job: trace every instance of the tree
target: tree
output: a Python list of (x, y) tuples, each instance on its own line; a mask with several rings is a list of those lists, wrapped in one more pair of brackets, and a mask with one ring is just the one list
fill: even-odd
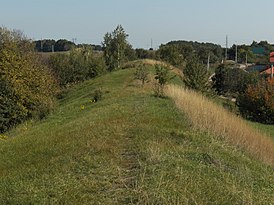
[(167, 83), (171, 78), (169, 76), (169, 72), (168, 68), (162, 65), (158, 64), (156, 64), (155, 67), (155, 78), (157, 82), (154, 87), (154, 92), (156, 97), (164, 97), (164, 88)]
[(213, 82), (213, 87), (218, 94), (221, 95), (225, 94), (227, 91), (227, 89), (225, 83), (225, 79), (229, 68), (224, 64), (219, 65), (217, 68), (216, 68), (214, 77), (212, 78)]
[(242, 115), (246, 118), (255, 121), (268, 124), (274, 124), (274, 80), (269, 80), (263, 79), (258, 82), (259, 83), (249, 85), (244, 93), (241, 94), (237, 100), (237, 104)]
[(105, 62), (107, 66), (109, 71), (110, 71), (121, 68), (121, 64), (125, 62), (127, 59), (126, 49), (132, 49), (130, 45), (127, 41), (128, 34), (126, 34), (122, 26), (118, 25), (115, 30), (111, 33), (106, 33), (104, 37), (103, 46)]
[(142, 87), (148, 79), (148, 69), (144, 64), (142, 65), (141, 65), (137, 68), (135, 74), (134, 72), (135, 78), (136, 79), (137, 79), (141, 81), (142, 83)]
[(223, 95), (237, 97), (237, 96), (245, 91), (248, 85), (257, 83), (259, 79), (259, 75), (256, 73), (248, 73), (238, 68), (229, 67), (229, 66), (225, 64), (220, 64), (215, 71), (215, 76), (212, 78), (213, 82), (213, 87), (215, 90), (219, 95)]
[(158, 55), (160, 59), (171, 64), (171, 65), (178, 66), (182, 66), (182, 65), (184, 62), (184, 57), (181, 53), (178, 46), (176, 45), (161, 45), (158, 51), (157, 50), (157, 55)]
[(208, 74), (206, 67), (199, 63), (198, 62), (197, 58), (193, 57), (195, 58), (192, 58), (188, 61), (186, 66), (184, 70), (183, 71), (184, 77), (183, 81), (187, 87), (188, 87), (195, 90), (203, 92), (208, 92), (210, 87), (211, 87), (209, 81), (209, 72)]
[(4, 28), (0, 28), (0, 37), (1, 41), (0, 48), (0, 132), (6, 131), (17, 124), (28, 118), (33, 117), (43, 118), (54, 106), (55, 96), (58, 91), (57, 83), (47, 67), (41, 63), (40, 59), (34, 51), (33, 43), (25, 37), (24, 37), (22, 33), (17, 31), (10, 31)]
[(146, 50), (142, 48), (139, 48), (135, 50), (137, 58), (140, 59), (145, 59), (149, 58), (149, 51)]
[(35, 44), (35, 49), (40, 52), (52, 52), (52, 48), (55, 44), (55, 40), (45, 39), (43, 40), (39, 40), (34, 42)]
[(71, 50), (76, 47), (75, 43), (72, 42), (65, 39), (61, 39), (57, 41), (54, 46), (54, 51), (67, 51)]
[(102, 57), (98, 55), (98, 56), (94, 55), (93, 51), (91, 47), (83, 47), (78, 49), (74, 49), (67, 53), (59, 53), (51, 56), (49, 60), (49, 64), (59, 81), (59, 84), (63, 87), (69, 85), (67, 84), (72, 84), (80, 82), (94, 77), (100, 74), (105, 72), (105, 65)]

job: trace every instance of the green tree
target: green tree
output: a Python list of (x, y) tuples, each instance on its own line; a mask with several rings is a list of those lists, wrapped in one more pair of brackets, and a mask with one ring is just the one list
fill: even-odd
[(35, 49), (40, 52), (52, 52), (52, 48), (55, 44), (55, 40), (45, 39), (43, 40), (39, 40), (34, 42), (35, 44)]
[(76, 83), (92, 78), (105, 72), (105, 65), (102, 57), (94, 55), (92, 48), (88, 47), (82, 47), (84, 48), (74, 49), (67, 53), (59, 53), (51, 56), (49, 62), (50, 66), (57, 77), (61, 86), (63, 87), (72, 84)]
[(188, 87), (195, 90), (203, 92), (208, 92), (211, 86), (209, 82), (209, 74), (207, 71), (206, 67), (199, 63), (197, 59), (196, 57), (192, 58), (188, 61), (184, 70), (183, 71), (184, 77), (183, 81), (187, 87)]
[(76, 47), (75, 43), (72, 42), (65, 39), (61, 39), (57, 41), (54, 46), (54, 50), (57, 51), (67, 51), (71, 50)]
[(22, 33), (17, 31), (10, 31), (4, 28), (0, 28), (0, 37), (1, 41), (0, 46), (0, 132), (4, 132), (17, 124), (30, 117), (37, 117), (42, 118), (54, 108), (55, 96), (58, 90), (57, 83), (46, 66), (41, 63), (39, 56), (34, 52), (34, 48), (32, 42), (24, 37)]
[(213, 82), (213, 87), (215, 90), (219, 95), (223, 95), (237, 97), (237, 96), (245, 91), (248, 85), (257, 83), (259, 79), (259, 75), (256, 73), (248, 73), (238, 68), (234, 68), (229, 66), (225, 64), (221, 64), (215, 71), (215, 76), (212, 78)]
[(157, 83), (154, 86), (154, 92), (156, 97), (164, 97), (164, 88), (167, 83), (170, 79), (169, 75), (169, 71), (167, 67), (166, 67), (162, 65), (159, 64), (155, 65), (155, 78)]
[(115, 70), (116, 69), (120, 69), (122, 64), (127, 60), (127, 49), (132, 49), (130, 45), (127, 40), (128, 34), (126, 34), (122, 26), (118, 25), (115, 30), (111, 33), (106, 33), (104, 37), (103, 46), (105, 62), (109, 71)]
[(140, 65), (136, 70), (134, 74), (135, 75), (135, 79), (137, 79), (141, 81), (143, 86), (148, 79), (148, 68), (143, 64), (144, 65)]
[(142, 48), (138, 48), (134, 51), (136, 52), (136, 57), (139, 59), (145, 59), (149, 58), (149, 51)]
[(169, 45), (161, 45), (158, 51), (157, 50), (157, 55), (158, 55), (160, 59), (171, 64), (171, 65), (178, 66), (182, 66), (184, 62), (184, 58), (183, 54), (181, 54), (180, 50), (178, 45), (174, 45), (173, 44)]

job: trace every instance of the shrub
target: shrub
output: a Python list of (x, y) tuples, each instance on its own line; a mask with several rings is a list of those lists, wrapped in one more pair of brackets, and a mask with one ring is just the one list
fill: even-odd
[(156, 97), (164, 97), (164, 88), (167, 83), (169, 79), (169, 75), (168, 68), (165, 67), (165, 66), (158, 64), (156, 65), (155, 66), (155, 76), (156, 82), (154, 86), (154, 93)]
[(213, 80), (213, 87), (218, 94), (221, 95), (231, 96), (236, 97), (240, 94), (244, 92), (249, 84), (253, 84), (257, 83), (259, 79), (259, 75), (256, 73), (248, 73), (238, 68), (231, 68), (224, 64), (222, 64), (215, 70), (215, 75), (212, 80)]
[(96, 89), (94, 92), (93, 100), (96, 102), (101, 100), (103, 95), (102, 89), (100, 88), (101, 89)]
[(138, 65), (138, 69), (137, 67), (135, 74), (134, 72), (135, 79), (137, 79), (141, 81), (143, 86), (148, 79), (148, 69), (144, 64), (139, 66)]
[(27, 117), (27, 110), (22, 107), (16, 103), (15, 94), (12, 89), (8, 86), (6, 81), (5, 80), (1, 78), (0, 83), (0, 129), (0, 133), (2, 133), (6, 131), (14, 126), (19, 123)]
[(105, 66), (103, 58), (99, 56), (98, 57), (94, 55), (91, 49), (80, 48), (82, 49), (76, 49), (64, 54), (56, 54), (51, 56), (49, 62), (50, 66), (57, 77), (61, 86), (65, 86), (71, 84), (77, 83), (94, 77), (104, 72), (105, 72)]
[(274, 81), (266, 80), (264, 79), (253, 85), (249, 85), (246, 90), (246, 92), (239, 96), (237, 103), (239, 107), (239, 109), (242, 115), (248, 119), (259, 122), (269, 124), (274, 124)]
[(58, 87), (54, 78), (50, 73), (48, 68), (41, 64), (39, 57), (35, 54), (32, 43), (27, 39), (19, 31), (9, 31), (4, 28), (0, 28), (0, 37), (1, 41), (0, 48), (0, 100), (1, 104), (0, 109), (0, 131), (3, 132), (7, 130), (26, 119), (35, 116), (42, 118), (53, 109), (55, 102), (55, 95), (58, 91)]

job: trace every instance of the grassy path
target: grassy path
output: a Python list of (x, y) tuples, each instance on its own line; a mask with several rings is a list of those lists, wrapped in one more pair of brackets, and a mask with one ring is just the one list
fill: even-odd
[[(71, 89), (60, 102), (60, 106), (55, 113), (43, 122), (23, 125), (6, 134), (15, 138), (0, 141), (0, 204), (121, 204), (271, 204), (274, 200), (274, 176), (272, 168), (252, 158), (243, 151), (205, 133), (195, 131), (183, 113), (179, 112), (173, 102), (169, 99), (161, 99), (153, 97), (151, 91), (148, 87), (140, 88), (133, 79), (133, 70), (128, 69), (108, 74)], [(103, 99), (96, 103), (89, 103), (94, 91), (101, 86), (103, 93)]]

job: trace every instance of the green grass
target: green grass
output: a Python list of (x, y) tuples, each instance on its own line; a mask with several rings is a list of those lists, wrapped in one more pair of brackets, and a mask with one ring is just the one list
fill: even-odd
[(274, 138), (274, 125), (270, 125), (258, 123), (251, 122), (252, 126), (253, 126), (266, 134), (273, 138)]
[[(273, 168), (251, 158), (243, 151), (205, 133), (195, 131), (183, 113), (179, 112), (172, 100), (165, 98), (155, 98), (149, 86), (141, 87), (133, 79), (134, 69), (128, 69), (111, 73), (84, 83), (69, 90), (54, 113), (45, 120), (22, 125), (6, 134), (10, 139), (0, 141), (0, 204), (271, 204), (274, 200), (274, 179)], [(97, 88), (103, 89), (103, 99), (94, 104), (89, 102)], [(80, 109), (83, 104), (86, 109)]]

